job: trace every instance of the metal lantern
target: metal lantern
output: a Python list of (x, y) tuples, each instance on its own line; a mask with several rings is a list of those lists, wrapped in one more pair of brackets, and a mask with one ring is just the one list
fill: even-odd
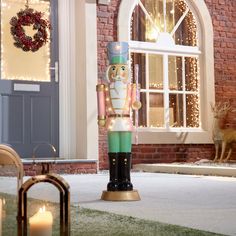
[[(69, 236), (70, 234), (70, 199), (69, 184), (60, 176), (56, 174), (47, 174), (43, 175), (38, 175), (33, 177), (29, 179), (23, 184), (19, 190), (18, 213), (17, 219), (18, 223), (18, 236), (27, 236), (27, 193), (30, 188), (35, 185), (42, 182), (49, 183), (53, 185), (58, 189), (60, 196), (60, 236)], [(44, 234), (47, 235), (49, 234)]]
[[(10, 166), (15, 168), (17, 173), (16, 174), (17, 179), (16, 184), (16, 193), (18, 193), (18, 191), (23, 182), (23, 178), (24, 174), (23, 165), (19, 155), (9, 146), (4, 144), (0, 144), (0, 166), (4, 168), (5, 168), (5, 166), (9, 167)], [(5, 198), (0, 198), (0, 236), (4, 233), (2, 232), (3, 228), (3, 223), (2, 221), (5, 217), (6, 211), (4, 208), (4, 206), (6, 202)], [(7, 176), (8, 176), (8, 174), (3, 172), (4, 174), (2, 175)]]
[[(42, 169), (41, 170), (41, 174), (47, 174), (49, 173), (51, 168), (56, 164), (56, 149), (52, 144), (48, 143), (41, 143), (34, 147), (33, 152), (32, 158), (33, 162), (33, 166), (37, 166), (35, 165), (40, 164)], [(38, 150), (39, 149), (43, 147), (48, 146), (51, 150), (52, 154), (52, 158), (51, 156), (50, 159), (38, 160), (36, 154)]]
[(7, 165), (11, 165), (16, 167), (17, 171), (17, 191), (18, 191), (23, 182), (23, 178), (24, 174), (23, 165), (21, 159), (17, 153), (10, 147), (6, 145), (2, 144), (0, 144), (0, 165), (4, 166)]
[[(41, 182), (49, 183), (53, 185), (58, 189), (60, 197), (60, 236), (70, 236), (70, 198), (69, 185), (60, 175), (50, 173), (50, 169), (56, 162), (56, 151), (55, 147), (51, 144), (47, 143), (41, 143), (33, 149), (33, 155), (32, 157), (33, 161), (33, 165), (35, 168), (38, 164), (41, 165), (41, 175), (37, 175), (31, 178), (24, 183), (19, 190), (18, 213), (17, 222), (18, 220), (18, 236), (27, 236), (27, 193), (32, 186), (38, 183), (43, 183)], [(32, 225), (30, 225), (30, 235), (34, 236), (36, 235), (52, 235), (52, 216), (50, 211), (42, 212), (38, 211), (32, 218), (30, 218)], [(36, 160), (36, 153), (38, 149), (46, 145), (52, 150), (53, 158), (41, 160)], [(40, 229), (40, 224), (46, 223), (47, 218), (51, 222), (48, 224), (46, 229), (45, 224), (43, 229)], [(36, 225), (35, 229), (32, 233), (33, 223)]]

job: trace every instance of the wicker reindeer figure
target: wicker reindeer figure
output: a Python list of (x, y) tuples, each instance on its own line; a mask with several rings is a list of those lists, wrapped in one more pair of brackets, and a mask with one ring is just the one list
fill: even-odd
[[(225, 102), (226, 103), (218, 103), (214, 106), (211, 104), (212, 111), (214, 116), (213, 131), (213, 139), (215, 146), (215, 155), (214, 162), (216, 162), (219, 156), (219, 150), (221, 146), (221, 154), (219, 160), (219, 162), (227, 162), (229, 159), (231, 155), (232, 151), (232, 144), (236, 142), (236, 130), (231, 128), (224, 128), (224, 119), (228, 112), (229, 111), (231, 111), (231, 107), (229, 103)], [(230, 147), (226, 158), (224, 160), (225, 150), (226, 152), (226, 147)]]

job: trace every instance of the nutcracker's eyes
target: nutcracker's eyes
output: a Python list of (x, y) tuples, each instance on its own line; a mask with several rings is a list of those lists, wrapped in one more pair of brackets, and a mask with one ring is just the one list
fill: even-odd
[(116, 69), (116, 67), (114, 66), (112, 66), (112, 71), (115, 71)]
[(125, 66), (122, 66), (121, 68), (124, 72), (125, 70)]

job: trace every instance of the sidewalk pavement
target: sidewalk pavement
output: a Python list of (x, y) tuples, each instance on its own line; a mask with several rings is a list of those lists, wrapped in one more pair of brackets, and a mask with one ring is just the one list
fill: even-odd
[[(106, 189), (106, 185), (108, 181), (108, 173), (102, 173), (91, 175), (64, 175), (63, 177), (67, 180), (71, 187), (71, 203), (78, 204), (83, 207), (146, 219), (189, 227), (229, 235), (236, 236), (236, 226), (235, 222), (236, 216), (236, 178), (224, 177), (184, 175), (153, 173), (132, 173), (132, 181), (135, 189), (139, 191), (141, 201), (133, 202), (108, 202), (100, 200), (101, 192)], [(30, 190), (29, 196), (54, 201), (58, 201), (59, 197), (54, 187), (40, 183)], [(0, 177), (0, 192), (11, 193), (15, 192), (14, 186), (12, 178)]]

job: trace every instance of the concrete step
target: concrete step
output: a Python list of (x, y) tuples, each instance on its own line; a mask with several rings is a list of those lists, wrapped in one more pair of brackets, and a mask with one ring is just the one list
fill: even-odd
[(165, 173), (180, 174), (201, 175), (225, 176), (230, 177), (236, 177), (236, 165), (234, 164), (207, 164), (179, 164), (173, 163), (175, 164), (139, 164), (133, 165), (133, 170), (138, 171), (148, 172), (155, 173)]

